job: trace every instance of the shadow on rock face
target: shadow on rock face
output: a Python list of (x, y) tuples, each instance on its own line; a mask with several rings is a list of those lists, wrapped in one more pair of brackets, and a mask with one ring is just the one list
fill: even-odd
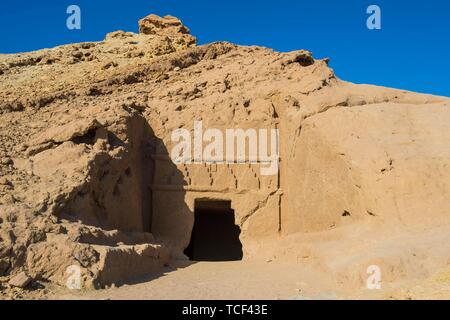
[[(57, 219), (52, 235), (45, 241), (33, 244), (29, 247), (26, 264), (31, 275), (35, 279), (49, 280), (65, 285), (67, 278), (65, 271), (72, 266), (79, 266), (83, 286), (99, 288), (112, 284), (125, 283), (129, 280), (156, 274), (171, 260), (170, 249), (153, 236), (152, 229), (154, 206), (154, 181), (157, 168), (155, 164), (156, 153), (169, 155), (163, 144), (156, 136), (146, 120), (137, 111), (121, 110), (124, 115), (114, 125), (106, 126), (99, 121), (94, 121), (98, 125), (86, 127), (78, 125), (66, 126), (66, 131), (71, 128), (75, 131), (66, 135), (65, 141), (47, 146), (49, 148), (32, 156), (36, 172), (44, 183), (61, 181), (60, 185), (65, 185), (65, 190), (57, 189), (46, 207)], [(172, 179), (181, 179), (182, 175), (171, 161), (165, 161), (163, 170), (170, 170)], [(190, 212), (183, 201), (176, 204), (187, 216)]]

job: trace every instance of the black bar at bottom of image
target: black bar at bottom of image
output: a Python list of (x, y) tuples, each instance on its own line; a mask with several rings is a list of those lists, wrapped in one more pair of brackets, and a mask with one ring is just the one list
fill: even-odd
[(114, 315), (116, 317), (123, 317), (127, 320), (133, 316), (149, 319), (278, 319), (302, 318), (308, 314), (316, 316), (357, 315), (375, 317), (384, 317), (396, 308), (404, 314), (425, 315), (432, 309), (434, 313), (440, 308), (448, 307), (448, 302), (424, 301), (120, 301), (102, 300), (100, 301), (0, 301), (0, 312), (5, 315), (10, 311), (15, 315), (26, 314), (43, 314), (47, 317), (54, 317), (60, 319), (66, 316), (77, 317)]

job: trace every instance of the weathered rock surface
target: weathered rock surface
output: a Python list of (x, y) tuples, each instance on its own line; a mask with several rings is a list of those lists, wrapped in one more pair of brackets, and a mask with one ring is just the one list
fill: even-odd
[[(359, 239), (352, 230), (387, 230), (395, 225), (393, 233), (423, 232), (450, 225), (449, 201), (450, 197), (450, 99), (367, 85), (356, 85), (339, 80), (328, 66), (328, 60), (315, 60), (309, 51), (278, 53), (266, 48), (219, 43), (197, 46), (188, 29), (176, 18), (150, 15), (139, 22), (140, 34), (119, 31), (108, 34), (103, 42), (75, 44), (28, 53), (0, 56), (0, 277), (11, 278), (24, 270), (35, 279), (66, 285), (68, 267), (75, 265), (81, 268), (83, 286), (94, 288), (127, 281), (156, 272), (172, 258), (180, 258), (188, 244), (194, 220), (192, 213), (195, 198), (232, 199), (246, 259), (303, 255), (316, 257), (324, 263), (329, 252), (312, 244), (332, 237), (357, 248)], [(204, 125), (213, 128), (279, 128), (281, 168), (278, 177), (262, 177), (254, 167), (219, 165), (215, 168), (180, 166), (165, 160), (172, 147), (171, 132), (179, 128), (193, 129), (194, 120), (203, 120)], [(450, 255), (439, 254), (427, 270), (445, 264)], [(326, 266), (346, 277), (349, 264)], [(278, 247), (290, 238), (307, 243), (307, 249), (296, 242)]]
[(31, 277), (30, 277), (24, 272), (22, 272), (10, 279), (9, 284), (12, 286), (22, 288), (26, 288), (28, 284), (32, 281)]

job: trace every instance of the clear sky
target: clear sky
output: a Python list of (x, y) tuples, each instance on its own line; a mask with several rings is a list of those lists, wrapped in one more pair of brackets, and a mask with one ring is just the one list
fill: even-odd
[[(102, 40), (106, 33), (116, 30), (137, 31), (137, 19), (151, 13), (162, 15), (169, 14), (180, 17), (202, 44), (221, 40), (246, 45), (261, 45), (280, 51), (307, 49), (313, 52), (316, 58), (331, 57), (331, 65), (340, 78), (357, 83), (368, 83), (442, 95), (450, 96), (450, 0), (340, 0), (278, 0), (274, 1), (256, 0), (229, 0), (225, 1), (203, 0), (69, 0), (0, 0), (0, 53), (11, 53), (27, 51), (75, 42)], [(366, 10), (372, 3), (382, 8), (382, 30), (369, 30), (366, 26), (367, 15)], [(66, 26), (66, 9), (71, 3), (81, 7), (81, 30), (68, 30)]]

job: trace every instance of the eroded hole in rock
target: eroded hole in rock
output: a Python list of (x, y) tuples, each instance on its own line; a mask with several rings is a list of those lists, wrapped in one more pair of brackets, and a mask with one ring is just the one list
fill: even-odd
[(193, 261), (237, 261), (242, 260), (243, 256), (242, 245), (239, 238), (241, 231), (239, 226), (235, 225), (235, 213), (231, 206), (231, 201), (213, 201), (197, 200), (195, 203), (195, 221), (190, 244), (184, 253)]
[(90, 145), (93, 145), (95, 142), (96, 132), (96, 128), (89, 130), (87, 133), (81, 136), (74, 137), (72, 140), (74, 143), (78, 144), (82, 144), (82, 143)]
[(301, 66), (306, 67), (314, 64), (314, 60), (311, 56), (302, 54), (296, 57), (294, 62), (296, 62), (300, 64)]

